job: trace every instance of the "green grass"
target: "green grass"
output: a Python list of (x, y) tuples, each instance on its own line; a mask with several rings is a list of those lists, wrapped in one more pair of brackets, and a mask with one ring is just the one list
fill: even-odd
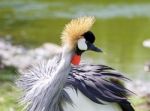
[(7, 67), (3, 69), (0, 69), (0, 82), (4, 82), (8, 81), (11, 82), (15, 80), (17, 71), (16, 70), (15, 68), (11, 67)]
[(21, 107), (18, 103), (17, 101), (19, 100), (16, 98), (19, 98), (19, 94), (21, 94), (19, 92), (13, 84), (15, 83), (9, 82), (1, 82), (0, 85), (0, 111), (21, 111)]
[(21, 111), (21, 105), (20, 107), (17, 101), (20, 99), (18, 99), (20, 94), (20, 93), (16, 87), (15, 88), (15, 84), (14, 79), (15, 81), (17, 74), (16, 76), (16, 72), (15, 68), (11, 67), (8, 67), (4, 69), (0, 69), (0, 111)]
[(131, 98), (131, 101), (134, 107), (135, 107), (135, 111), (150, 111), (150, 106), (147, 104), (149, 104), (149, 100), (150, 98), (148, 97), (144, 98), (146, 97), (142, 97), (134, 96)]

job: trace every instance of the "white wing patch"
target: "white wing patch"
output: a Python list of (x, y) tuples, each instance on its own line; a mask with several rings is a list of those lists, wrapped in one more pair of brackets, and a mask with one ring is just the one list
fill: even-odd
[(72, 105), (74, 106), (72, 106), (68, 104), (65, 104), (67, 105), (62, 107), (66, 110), (64, 111), (122, 111), (116, 103), (105, 103), (105, 105), (99, 104), (93, 102), (85, 96), (78, 90), (78, 94), (77, 95), (76, 91), (70, 88), (66, 88), (65, 91), (68, 93), (72, 100), (74, 104)]
[(88, 49), (85, 38), (81, 38), (79, 39), (77, 45), (78, 43), (78, 48), (81, 50), (87, 50)]

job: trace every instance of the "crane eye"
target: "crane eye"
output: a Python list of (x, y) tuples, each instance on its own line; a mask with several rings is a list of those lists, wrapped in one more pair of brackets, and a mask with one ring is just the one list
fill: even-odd
[(87, 50), (88, 49), (85, 38), (80, 38), (77, 43), (79, 49), (82, 50)]

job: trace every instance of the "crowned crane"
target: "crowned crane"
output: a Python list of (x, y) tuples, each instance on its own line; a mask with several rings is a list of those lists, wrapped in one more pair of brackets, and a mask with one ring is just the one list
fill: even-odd
[[(71, 20), (71, 22), (66, 25), (63, 32), (61, 36), (62, 42), (62, 51), (52, 59), (45, 61), (41, 62), (38, 64), (34, 65), (28, 69), (23, 72), (17, 81), (17, 85), (23, 90), (23, 95), (21, 99), (21, 103), (25, 106), (26, 111), (135, 111), (128, 100), (128, 96), (131, 92), (122, 84), (123, 80), (128, 79), (112, 68), (104, 65), (80, 64), (80, 58), (83, 52), (90, 50), (97, 52), (102, 52), (102, 50), (98, 48), (94, 45), (95, 37), (93, 33), (90, 30), (95, 21), (95, 17), (90, 17), (84, 16), (86, 17), (80, 17), (76, 19)], [(68, 103), (71, 104), (72, 107), (69, 106)]]

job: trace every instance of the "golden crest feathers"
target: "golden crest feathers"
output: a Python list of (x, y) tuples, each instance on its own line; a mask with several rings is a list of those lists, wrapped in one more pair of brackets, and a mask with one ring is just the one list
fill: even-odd
[(67, 24), (66, 25), (62, 33), (62, 37), (61, 37), (63, 45), (64, 44), (70, 45), (69, 46), (71, 49), (74, 48), (75, 45), (78, 39), (80, 39), (84, 33), (90, 30), (95, 21), (95, 18), (90, 16), (91, 17), (84, 16), (86, 17), (80, 17), (76, 19), (71, 20), (71, 22)]

